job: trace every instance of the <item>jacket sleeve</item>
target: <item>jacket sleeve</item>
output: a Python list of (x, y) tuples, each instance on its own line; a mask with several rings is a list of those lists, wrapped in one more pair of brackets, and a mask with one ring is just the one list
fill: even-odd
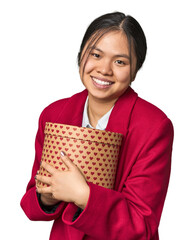
[(31, 178), (27, 186), (26, 192), (21, 201), (21, 206), (23, 210), (27, 216), (30, 220), (42, 220), (46, 221), (53, 220), (59, 217), (64, 209), (66, 205), (66, 203), (60, 203), (55, 212), (53, 213), (49, 213), (49, 214), (42, 210), (41, 206), (40, 206), (38, 198), (36, 193), (35, 180), (34, 178), (38, 170), (39, 170), (41, 158), (44, 139), (44, 128), (45, 124), (44, 117), (46, 109), (41, 113), (39, 120), (39, 126), (35, 141), (35, 158), (33, 166)]
[[(90, 189), (90, 196), (86, 208), (74, 222), (72, 222), (72, 218), (77, 209), (77, 207), (71, 203), (69, 203), (62, 216), (62, 220), (69, 225), (84, 232), (93, 239), (99, 239), (103, 240), (107, 239), (114, 240), (118, 239), (129, 240), (151, 240), (157, 233), (162, 210), (168, 186), (171, 164), (171, 157), (173, 137), (173, 127), (171, 121), (166, 117), (156, 129), (155, 128), (139, 152), (135, 162), (129, 173), (123, 188), (120, 192), (108, 189), (89, 183)], [(130, 161), (130, 155), (125, 157)]]

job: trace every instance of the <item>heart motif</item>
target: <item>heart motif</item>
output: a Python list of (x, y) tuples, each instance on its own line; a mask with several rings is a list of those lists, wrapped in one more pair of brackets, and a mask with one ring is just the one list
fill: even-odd
[[(75, 163), (85, 176), (87, 181), (90, 181), (97, 185), (102, 186), (108, 188), (113, 188), (116, 173), (116, 169), (121, 141), (121, 137), (117, 139), (117, 134), (99, 130), (75, 127), (70, 126), (61, 124), (46, 123), (45, 128), (45, 134), (44, 145), (42, 151), (42, 159), (40, 160), (47, 162), (55, 167), (59, 171), (65, 171), (66, 169), (61, 161), (60, 152), (65, 151), (68, 157), (69, 156), (73, 163)], [(40, 168), (40, 174), (46, 174), (46, 176), (50, 176), (48, 172), (42, 168)], [(43, 187), (43, 183), (41, 186)]]

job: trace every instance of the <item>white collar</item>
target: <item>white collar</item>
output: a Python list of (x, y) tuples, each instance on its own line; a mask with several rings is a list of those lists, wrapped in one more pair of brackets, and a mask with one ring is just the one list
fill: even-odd
[[(109, 120), (109, 118), (114, 106), (103, 116), (103, 117), (99, 119), (97, 125), (96, 124), (96, 129), (103, 130), (105, 130)], [(87, 111), (88, 105), (88, 97), (87, 97), (84, 108), (82, 123), (82, 127), (86, 127), (93, 128), (90, 123), (89, 120)]]

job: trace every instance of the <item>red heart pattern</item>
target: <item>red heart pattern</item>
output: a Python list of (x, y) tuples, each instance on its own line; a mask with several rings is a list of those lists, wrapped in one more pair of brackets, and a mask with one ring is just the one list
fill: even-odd
[[(77, 166), (85, 176), (87, 181), (90, 181), (97, 185), (111, 189), (114, 187), (114, 183), (115, 179), (120, 147), (122, 142), (122, 134), (118, 133), (86, 128), (54, 123), (47, 122), (45, 126), (45, 135), (41, 161), (45, 161), (59, 170), (64, 171), (66, 170), (64, 165), (61, 160), (60, 156), (60, 152), (64, 151)], [(50, 176), (48, 172), (40, 166), (39, 174), (46, 176)], [(45, 187), (48, 185), (38, 182), (39, 187)]]

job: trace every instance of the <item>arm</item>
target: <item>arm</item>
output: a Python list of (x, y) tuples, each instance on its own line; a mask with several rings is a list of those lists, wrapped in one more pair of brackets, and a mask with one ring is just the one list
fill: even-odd
[(157, 234), (161, 214), (167, 190), (170, 175), (171, 157), (173, 134), (173, 128), (170, 120), (166, 118), (157, 129), (154, 130), (149, 138), (145, 142), (143, 147), (137, 156), (137, 159), (129, 173), (121, 192), (108, 189), (89, 183), (90, 191), (89, 199), (86, 207), (77, 219), (72, 223), (72, 218), (78, 207), (71, 203), (69, 203), (62, 216), (63, 222), (86, 233), (88, 235), (96, 239), (122, 239), (149, 240)]
[(44, 212), (39, 203), (39, 201), (36, 192), (35, 182), (35, 178), (34, 178), (40, 166), (42, 151), (44, 139), (44, 127), (45, 123), (44, 118), (45, 110), (44, 110), (41, 115), (39, 121), (39, 126), (35, 142), (35, 152), (36, 152), (34, 164), (33, 166), (31, 178), (29, 182), (27, 187), (26, 192), (21, 201), (21, 206), (28, 218), (32, 220), (45, 220), (47, 221), (55, 219), (59, 217), (64, 209), (66, 205), (66, 203), (60, 203), (56, 210), (52, 213), (48, 214), (49, 213)]

